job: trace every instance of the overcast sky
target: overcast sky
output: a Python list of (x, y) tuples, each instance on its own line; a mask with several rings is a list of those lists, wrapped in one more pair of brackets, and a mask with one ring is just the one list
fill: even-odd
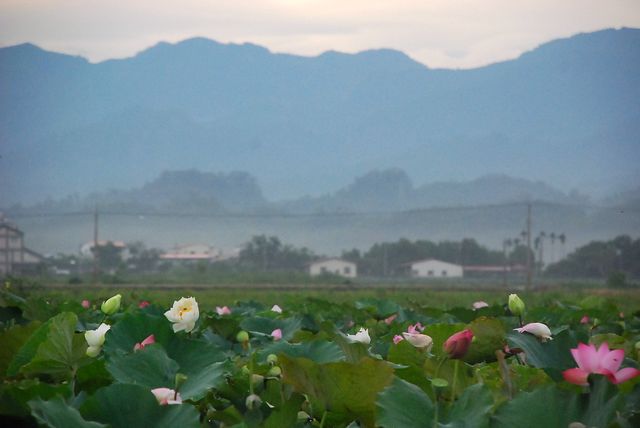
[(195, 36), (203, 36), (222, 42), (250, 42), (264, 46), (275, 52), (315, 55), (327, 50), (354, 52), (374, 48), (392, 48), (400, 50), (431, 67), (468, 68), (512, 58), (551, 39), (607, 28), (640, 27), (640, 0), (286, 0), (11, 0), (0, 0), (0, 46), (31, 42), (49, 50), (81, 55), (93, 61), (130, 56), (160, 41), (175, 42)]

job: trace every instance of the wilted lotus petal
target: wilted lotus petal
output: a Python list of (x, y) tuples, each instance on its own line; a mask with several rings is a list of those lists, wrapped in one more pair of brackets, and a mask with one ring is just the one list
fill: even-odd
[(347, 334), (347, 338), (352, 341), (354, 342), (358, 342), (369, 345), (371, 340), (368, 333), (368, 329), (360, 328), (358, 332), (357, 333), (353, 335)]
[(483, 301), (477, 301), (472, 304), (473, 309), (476, 310), (490, 306), (487, 303)]
[(550, 340), (552, 339), (551, 334), (549, 327), (544, 324), (540, 323), (529, 323), (522, 327), (514, 329), (520, 333), (524, 333), (526, 332), (534, 335), (539, 338), (543, 341)]
[(419, 333), (413, 333), (405, 332), (401, 334), (404, 338), (406, 340), (410, 343), (416, 348), (425, 349), (427, 352), (431, 350), (433, 344), (433, 340), (430, 336)]

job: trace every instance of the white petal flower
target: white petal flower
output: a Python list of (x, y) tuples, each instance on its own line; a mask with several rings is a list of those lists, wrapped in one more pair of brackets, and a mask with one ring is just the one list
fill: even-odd
[(417, 348), (424, 348), (427, 352), (430, 351), (433, 345), (433, 341), (431, 337), (427, 335), (419, 333), (415, 333), (403, 332), (402, 335), (407, 341)]
[(279, 305), (275, 304), (274, 304), (271, 309), (271, 311), (278, 313), (282, 313), (282, 309)]
[(151, 390), (160, 405), (165, 405), (180, 404), (182, 403), (182, 399), (179, 393), (176, 393), (173, 389), (165, 388), (156, 388)]
[(85, 339), (88, 345), (88, 350), (87, 348), (86, 354), (91, 357), (96, 357), (100, 352), (102, 345), (104, 344), (106, 332), (110, 330), (110, 325), (103, 323), (95, 330), (87, 330), (85, 333)]
[(192, 331), (195, 326), (195, 324), (199, 317), (199, 311), (197, 302), (194, 297), (184, 298), (184, 297), (179, 300), (174, 302), (172, 308), (164, 313), (165, 316), (169, 321), (173, 323), (173, 328), (174, 332), (183, 331), (188, 332)]
[(368, 333), (368, 329), (360, 328), (360, 330), (354, 335), (347, 335), (348, 339), (355, 342), (358, 342), (369, 345), (371, 340)]
[(522, 327), (513, 330), (517, 331), (521, 333), (527, 332), (534, 335), (539, 338), (543, 341), (550, 340), (552, 339), (551, 334), (549, 327), (542, 323), (529, 323)]

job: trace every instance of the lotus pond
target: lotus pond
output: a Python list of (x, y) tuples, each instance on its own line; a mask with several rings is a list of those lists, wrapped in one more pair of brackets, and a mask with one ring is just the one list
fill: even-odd
[(0, 297), (0, 421), (3, 426), (96, 427), (433, 427), (640, 427), (640, 311), (622, 310), (604, 297), (571, 301), (553, 300), (539, 306), (513, 295), (444, 308), (417, 300), (400, 303), (371, 297), (341, 302), (305, 297), (269, 302), (245, 301), (209, 306), (188, 294), (176, 294), (170, 302), (119, 296), (92, 302), (75, 296), (62, 299), (20, 295), (5, 287)]

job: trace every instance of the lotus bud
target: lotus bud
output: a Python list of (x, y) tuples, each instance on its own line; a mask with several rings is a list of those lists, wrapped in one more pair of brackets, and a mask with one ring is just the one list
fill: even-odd
[(516, 316), (523, 316), (525, 309), (525, 305), (523, 301), (515, 294), (510, 294), (508, 301), (508, 307), (511, 313)]
[(309, 422), (313, 421), (313, 417), (312, 419), (309, 414), (301, 410), (301, 411), (298, 412), (297, 416), (297, 420), (300, 422)]
[(463, 331), (456, 333), (451, 336), (444, 342), (443, 346), (443, 350), (448, 354), (450, 359), (459, 359), (465, 356), (469, 348), (471, 343), (474, 336), (472, 331), (468, 329), (463, 330)]
[(247, 397), (245, 402), (246, 406), (249, 410), (253, 410), (258, 408), (262, 403), (262, 402), (261, 398), (257, 395), (256, 394), (252, 394)]
[(90, 301), (86, 299), (84, 299), (83, 301), (82, 299), (81, 306), (85, 309), (89, 309), (90, 307)]
[(241, 343), (245, 343), (249, 341), (249, 333), (243, 330), (239, 332), (238, 332), (236, 336), (236, 340)]
[(121, 303), (121, 298), (122, 298), (121, 294), (117, 294), (109, 299), (102, 303), (101, 308), (102, 312), (107, 315), (111, 315), (117, 312), (120, 307)]
[(274, 341), (277, 341), (282, 339), (282, 330), (280, 329), (275, 329), (271, 334), (272, 338), (273, 336)]
[(177, 373), (175, 376), (175, 390), (179, 390), (179, 389), (184, 383), (188, 378), (185, 374), (181, 373)]
[(277, 366), (272, 366), (267, 373), (267, 376), (272, 377), (276, 377), (280, 376), (282, 372), (281, 368)]

